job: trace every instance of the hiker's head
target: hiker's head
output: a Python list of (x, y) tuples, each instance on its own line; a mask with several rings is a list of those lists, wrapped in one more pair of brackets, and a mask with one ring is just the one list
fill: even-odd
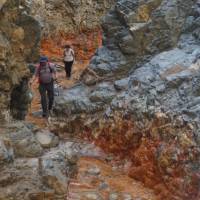
[(68, 43), (66, 46), (65, 44), (65, 49), (70, 49), (70, 45)]
[(42, 66), (46, 65), (47, 61), (48, 63), (48, 58), (45, 56), (41, 56), (40, 59), (40, 65)]

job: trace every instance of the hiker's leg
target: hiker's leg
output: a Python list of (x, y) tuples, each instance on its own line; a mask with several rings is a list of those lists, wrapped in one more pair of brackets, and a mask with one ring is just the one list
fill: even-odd
[(63, 63), (65, 64), (65, 67), (66, 77), (69, 77), (68, 73), (69, 75), (68, 70), (68, 62)]
[(48, 85), (47, 91), (48, 97), (48, 101), (49, 99), (48, 104), (49, 102), (48, 109), (51, 110), (54, 102), (54, 86), (53, 82), (49, 84)]
[(69, 61), (69, 77), (71, 77), (71, 74), (73, 62), (72, 60), (70, 63)]
[(41, 98), (41, 102), (43, 113), (43, 115), (46, 115), (47, 113), (47, 105), (46, 90), (45, 85), (41, 84), (39, 86), (39, 90)]
[(65, 62), (65, 66), (66, 76), (68, 78), (70, 78), (71, 74), (71, 62)]

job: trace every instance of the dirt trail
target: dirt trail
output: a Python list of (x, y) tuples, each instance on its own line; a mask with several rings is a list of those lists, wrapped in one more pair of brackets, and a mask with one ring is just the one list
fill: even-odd
[(69, 191), (68, 200), (91, 200), (93, 199), (100, 200), (100, 199), (107, 200), (156, 200), (156, 197), (152, 190), (145, 188), (141, 183), (129, 178), (123, 170), (119, 170), (116, 166), (112, 166), (108, 162), (95, 158), (87, 157), (83, 157), (79, 160), (78, 167), (78, 173), (76, 179), (71, 181), (69, 187)]
[[(40, 97), (38, 89), (38, 83), (36, 82), (31, 86), (32, 92), (33, 90), (34, 97), (31, 105), (30, 108), (28, 116), (27, 115), (26, 120), (36, 125), (41, 128), (46, 128), (47, 126), (47, 120), (41, 116), (41, 110)], [(79, 77), (83, 70), (87, 67), (88, 63), (88, 61), (84, 61), (82, 62), (77, 62), (73, 65), (72, 76), (71, 80), (68, 80), (65, 75), (64, 68), (64, 66), (60, 68), (57, 74), (58, 74), (58, 83), (62, 88), (66, 89), (71, 87), (76, 83), (79, 78)], [(60, 64), (60, 63), (58, 64), (63, 65), (62, 63)]]
[[(105, 159), (111, 156), (109, 155), (100, 156), (104, 154), (102, 153), (99, 157), (88, 156), (86, 157), (82, 155), (78, 163), (78, 169), (77, 176), (72, 180), (70, 182), (68, 189), (68, 196), (67, 200), (155, 200), (157, 199), (155, 195), (151, 189), (145, 188), (143, 184), (131, 178), (127, 174), (127, 169), (119, 166), (116, 162), (111, 162), (114, 160), (109, 160)], [(26, 120), (36, 125), (40, 128), (44, 129), (48, 129), (47, 120), (41, 117), (40, 108), (40, 97), (37, 88), (39, 84), (34, 84), (32, 88), (34, 95), (34, 97), (29, 114)], [(62, 69), (58, 74), (58, 80), (59, 84), (64, 88), (69, 88), (75, 84), (80, 74), (87, 66), (88, 62), (74, 64), (72, 79), (68, 81), (65, 77), (65, 73)], [(93, 152), (96, 150), (92, 150), (89, 152)]]

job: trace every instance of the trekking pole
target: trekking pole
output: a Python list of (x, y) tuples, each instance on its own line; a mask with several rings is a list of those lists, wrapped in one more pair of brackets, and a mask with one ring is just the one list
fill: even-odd
[(54, 80), (57, 85), (57, 89), (56, 87), (57, 91), (57, 95), (58, 94), (57, 96), (60, 96), (60, 94), (59, 87), (60, 87), (59, 83), (57, 79)]

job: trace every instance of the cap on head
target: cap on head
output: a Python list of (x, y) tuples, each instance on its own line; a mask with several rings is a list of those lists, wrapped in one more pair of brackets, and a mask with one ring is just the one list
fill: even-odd
[(40, 59), (40, 63), (43, 62), (48, 62), (48, 57), (44, 56), (41, 56)]

